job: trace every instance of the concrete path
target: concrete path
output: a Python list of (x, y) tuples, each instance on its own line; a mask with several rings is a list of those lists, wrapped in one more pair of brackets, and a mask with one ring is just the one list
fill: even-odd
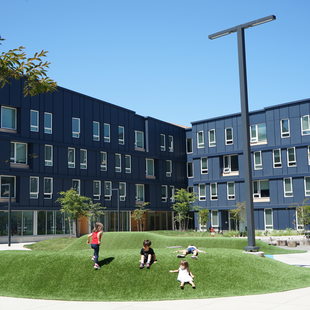
[(305, 267), (310, 268), (310, 251), (309, 251), (305, 253), (295, 253), (289, 254), (273, 255), (271, 256), (272, 258), (284, 263), (301, 267)]
[(4, 297), (0, 297), (0, 309), (7, 310), (14, 310), (18, 309), (27, 310), (63, 310), (61, 309), (70, 310), (101, 309), (110, 310), (161, 310), (172, 310), (170, 309), (185, 310), (191, 309), (200, 310), (210, 309), (223, 310), (263, 310), (291, 310), (295, 309), (302, 310), (310, 310), (310, 288), (301, 289), (270, 294), (220, 298), (206, 299), (186, 300), (147, 302), (73, 302), (23, 299), (19, 299)]
[(6, 244), (0, 244), (0, 251), (13, 250), (23, 250), (28, 251), (31, 249), (24, 248), (24, 245), (32, 244), (34, 242), (31, 242), (27, 243), (12, 243), (10, 247)]

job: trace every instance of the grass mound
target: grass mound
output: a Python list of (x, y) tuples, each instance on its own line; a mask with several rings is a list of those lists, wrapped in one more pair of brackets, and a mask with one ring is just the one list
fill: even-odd
[[(198, 237), (182, 235), (168, 236), (163, 233), (148, 232), (138, 233), (104, 233), (100, 256), (102, 268), (97, 271), (93, 270), (91, 259), (92, 252), (86, 244), (86, 237), (76, 239), (65, 238), (43, 241), (29, 246), (33, 251), (26, 252), (16, 251), (1, 252), (0, 269), (0, 294), (6, 296), (53, 299), (78, 300), (149, 300), (172, 299), (201, 298), (253, 294), (279, 291), (310, 286), (310, 270), (286, 265), (268, 258), (262, 258), (241, 253), (247, 240), (239, 239), (215, 238)], [(169, 274), (169, 270), (178, 268), (179, 261), (176, 257), (175, 249), (166, 247), (179, 245), (185, 247), (191, 243), (206, 250), (207, 254), (201, 253), (196, 261), (188, 258), (191, 270), (195, 276), (197, 289), (193, 290), (190, 286), (186, 286), (184, 291), (178, 289), (177, 274)], [(153, 265), (150, 270), (138, 270), (139, 250), (144, 239), (152, 239), (153, 247), (158, 257), (158, 263)], [(269, 254), (284, 253), (289, 252), (261, 243), (262, 250)]]

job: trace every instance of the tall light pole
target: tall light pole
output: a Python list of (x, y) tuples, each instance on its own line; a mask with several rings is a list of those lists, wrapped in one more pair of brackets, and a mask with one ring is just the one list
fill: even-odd
[(120, 229), (120, 201), (119, 192), (119, 188), (112, 188), (112, 191), (116, 191), (117, 197), (117, 230), (119, 233)]
[(8, 245), (10, 248), (11, 244), (11, 185), (9, 182), (8, 184), (4, 184), (1, 186), (7, 186), (8, 188), (7, 193), (8, 191)]
[(246, 212), (248, 241), (248, 246), (244, 247), (246, 251), (256, 251), (260, 248), (255, 245), (255, 231), (254, 218), (253, 195), (252, 183), (251, 166), (250, 136), (249, 112), (248, 103), (247, 77), (246, 66), (246, 58), (245, 45), (244, 30), (276, 19), (275, 15), (271, 15), (266, 17), (233, 27), (213, 34), (209, 35), (209, 39), (213, 40), (214, 39), (233, 33), (237, 32), (238, 48), (239, 76), (240, 88), (241, 112), (241, 118), (243, 135), (244, 173)]

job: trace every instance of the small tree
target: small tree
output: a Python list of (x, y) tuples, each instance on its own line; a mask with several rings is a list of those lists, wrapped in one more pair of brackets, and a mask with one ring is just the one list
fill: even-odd
[(95, 222), (99, 221), (101, 216), (104, 215), (104, 210), (107, 208), (103, 206), (102, 207), (101, 203), (93, 203), (93, 201), (91, 201), (89, 207), (90, 207), (89, 214), (92, 220)]
[[(25, 96), (30, 95), (32, 96), (56, 90), (57, 86), (56, 82), (47, 76), (47, 70), (49, 67), (50, 63), (42, 59), (46, 57), (48, 52), (43, 50), (40, 53), (36, 52), (33, 57), (27, 57), (24, 51), (25, 47), (21, 46), (17, 48), (10, 50), (7, 52), (2, 52), (0, 56), (0, 88), (2, 88), (12, 80), (17, 79), (24, 79), (25, 82), (23, 91)], [(4, 39), (0, 37), (0, 41), (3, 41)]]
[(144, 230), (143, 223), (143, 219), (145, 214), (149, 209), (144, 208), (149, 205), (149, 202), (144, 202), (142, 203), (138, 203), (136, 204), (136, 208), (132, 213), (132, 217), (136, 222), (138, 231), (142, 231)]
[(240, 228), (240, 222), (245, 223), (246, 218), (245, 217), (245, 213), (246, 203), (244, 202), (239, 202), (237, 203), (236, 204), (236, 208), (229, 211), (230, 212), (230, 216), (235, 222), (236, 229), (239, 230)]
[[(297, 219), (298, 223), (299, 224), (303, 225), (304, 229), (307, 225), (310, 225), (310, 205), (305, 203), (310, 200), (307, 198), (303, 200), (301, 204), (297, 204), (294, 206), (290, 206), (296, 208), (297, 215)], [(298, 229), (298, 227), (295, 228)]]
[(175, 195), (175, 202), (172, 206), (172, 208), (176, 213), (176, 217), (175, 215), (174, 220), (179, 226), (179, 230), (186, 230), (188, 227), (189, 213), (191, 209), (192, 205), (196, 200), (197, 199), (195, 193), (188, 192), (187, 190), (183, 189), (177, 189)]
[(72, 235), (71, 229), (71, 225), (70, 224), (72, 220), (74, 220), (76, 224), (76, 235), (79, 236), (80, 234), (78, 228), (78, 219), (83, 216), (89, 216), (92, 203), (91, 199), (88, 197), (82, 196), (78, 194), (76, 190), (71, 188), (71, 189), (59, 193), (60, 197), (56, 200), (61, 206), (61, 207), (60, 211), (68, 216), (70, 231), (70, 235)]
[(199, 212), (199, 221), (200, 225), (207, 225), (207, 224), (209, 220), (209, 210), (207, 209), (200, 209)]

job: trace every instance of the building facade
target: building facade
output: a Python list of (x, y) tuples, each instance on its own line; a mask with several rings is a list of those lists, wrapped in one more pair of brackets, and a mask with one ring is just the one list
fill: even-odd
[[(0, 130), (0, 240), (7, 236), (7, 209), (10, 183), (12, 195), (12, 232), (16, 240), (36, 237), (36, 239), (45, 238), (69, 233), (69, 226), (56, 201), (59, 192), (73, 187), (82, 195), (87, 196), (106, 207), (105, 214), (102, 220), (107, 231), (116, 230), (117, 220), (116, 206), (119, 197), (120, 215), (120, 230), (135, 230), (135, 224), (131, 217), (131, 211), (136, 208), (136, 203), (149, 202), (150, 211), (146, 219), (146, 229), (172, 229), (173, 222), (171, 208), (175, 189), (187, 186), (186, 172), (185, 129), (150, 117), (143, 117), (130, 110), (60, 87), (55, 92), (31, 97), (24, 97), (22, 91), (23, 81), (15, 81), (0, 90), (1, 119)], [(88, 224), (80, 223), (84, 230), (88, 231)]]
[[(254, 211), (255, 215), (255, 228), (259, 230), (297, 228), (302, 228), (296, 214), (296, 206), (305, 202), (310, 196), (310, 99), (274, 106), (250, 113), (250, 135), (252, 166)], [(195, 191), (198, 196), (198, 205), (209, 209), (211, 214), (209, 225), (221, 230), (234, 229), (236, 224), (231, 218), (229, 211), (245, 200), (244, 196), (243, 145), (243, 139), (240, 113), (216, 118), (193, 122), (192, 127), (186, 131), (187, 173), (189, 189)]]

